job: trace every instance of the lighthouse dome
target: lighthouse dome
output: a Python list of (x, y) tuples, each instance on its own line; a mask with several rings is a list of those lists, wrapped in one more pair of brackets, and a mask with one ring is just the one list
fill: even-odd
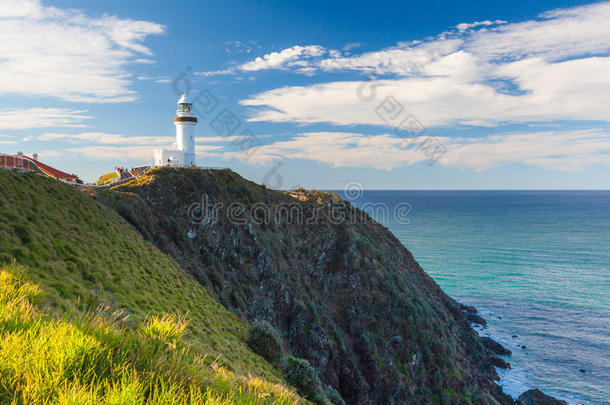
[(177, 116), (182, 117), (186, 116), (193, 117), (192, 110), (192, 103), (189, 98), (187, 93), (184, 93), (180, 98), (177, 104), (178, 104)]
[(178, 102), (178, 104), (192, 104), (192, 103), (189, 97), (188, 98), (188, 93), (183, 93)]

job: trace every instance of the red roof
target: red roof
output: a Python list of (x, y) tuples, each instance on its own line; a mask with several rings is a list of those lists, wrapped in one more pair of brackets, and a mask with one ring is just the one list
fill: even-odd
[[(3, 155), (4, 162), (0, 162), (9, 167), (24, 169), (32, 171), (31, 165), (35, 166), (40, 172), (57, 179), (68, 181), (76, 181), (77, 177), (54, 168), (41, 162), (24, 155), (11, 155), (13, 156)], [(29, 162), (27, 166), (24, 161)]]
[(28, 158), (44, 172), (44, 173), (56, 178), (71, 181), (75, 181), (78, 177), (61, 171), (54, 168), (39, 161)]

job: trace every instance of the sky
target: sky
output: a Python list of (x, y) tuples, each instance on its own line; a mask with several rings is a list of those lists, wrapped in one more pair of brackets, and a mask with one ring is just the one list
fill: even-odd
[(199, 119), (196, 144), (198, 166), (229, 167), (249, 179), (279, 189), (299, 188), (338, 189), (355, 184), (366, 189), (609, 189), (610, 177), (610, 2), (568, 1), (479, 1), (375, 2), (355, 1), (263, 2), (227, 0), (190, 2), (31, 0), (0, 0), (0, 153), (38, 153), (40, 160), (91, 182), (118, 166), (131, 167), (153, 163), (154, 148), (171, 146), (176, 136), (173, 120), (179, 95), (188, 90)]

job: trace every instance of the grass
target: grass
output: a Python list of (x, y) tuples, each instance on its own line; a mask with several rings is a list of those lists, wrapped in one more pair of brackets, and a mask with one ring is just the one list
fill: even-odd
[[(112, 210), (104, 207), (89, 196), (71, 186), (33, 174), (21, 174), (0, 170), (0, 266), (13, 263), (24, 266), (27, 277), (33, 285), (45, 291), (43, 305), (56, 316), (66, 317), (59, 323), (54, 323), (46, 318), (44, 327), (57, 327), (60, 332), (89, 335), (68, 322), (97, 307), (123, 308), (132, 323), (148, 325), (149, 333), (164, 329), (164, 323), (181, 325), (180, 339), (202, 358), (210, 359), (208, 369), (215, 364), (217, 374), (232, 375), (230, 381), (239, 381), (249, 375), (258, 376), (258, 384), (283, 383), (280, 371), (261, 357), (251, 351), (247, 344), (247, 325), (215, 301), (204, 288), (183, 271), (172, 258), (164, 254), (143, 239), (128, 223)], [(92, 387), (83, 384), (66, 386), (61, 395), (69, 404), (71, 396), (88, 395)], [(118, 380), (112, 380), (109, 384), (121, 393)], [(5, 369), (0, 367), (0, 381), (5, 382)], [(184, 318), (176, 314), (188, 315), (188, 323), (182, 324)], [(22, 333), (36, 330), (29, 326)], [(172, 318), (165, 314), (174, 314), (179, 318)]]
[(111, 183), (118, 181), (119, 177), (117, 173), (116, 172), (112, 172), (103, 175), (99, 177), (98, 181), (95, 183), (98, 185), (103, 185)]
[(19, 404), (214, 404), (296, 404), (299, 400), (298, 396), (284, 386), (270, 383), (254, 377), (240, 377), (218, 363), (197, 355), (183, 340), (187, 323), (186, 319), (172, 315), (152, 316), (143, 322), (129, 327), (123, 313), (103, 308), (85, 313), (76, 318), (54, 316), (39, 307), (43, 292), (38, 286), (25, 280), (22, 269), (16, 266), (8, 266), (0, 271), (0, 402)]

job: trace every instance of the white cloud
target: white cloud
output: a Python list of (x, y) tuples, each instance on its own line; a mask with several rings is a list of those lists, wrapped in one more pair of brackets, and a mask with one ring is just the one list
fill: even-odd
[(299, 60), (303, 60), (303, 58), (314, 57), (322, 55), (325, 51), (323, 47), (315, 45), (309, 46), (295, 46), (283, 50), (279, 52), (274, 52), (267, 54), (262, 57), (258, 57), (252, 61), (242, 65), (239, 69), (246, 71), (254, 71), (273, 68), (276, 69), (284, 67), (290, 62), (294, 62)]
[(512, 24), (506, 24), (491, 30), (477, 31), (467, 38), (465, 46), (470, 51), (485, 58), (492, 59), (535, 57), (542, 57), (550, 61), (584, 55), (605, 53), (610, 50), (610, 2), (600, 2), (589, 5), (565, 9), (556, 10), (542, 14), (541, 19)]
[[(480, 138), (460, 138), (436, 137), (435, 140), (446, 146), (447, 152), (441, 156), (438, 163), (444, 166), (477, 171), (483, 171), (513, 164), (521, 164), (541, 167), (552, 170), (571, 170), (582, 169), (594, 164), (610, 165), (610, 132), (599, 129), (591, 130), (519, 133), (500, 135), (491, 135)], [(407, 139), (387, 134), (368, 136), (359, 133), (339, 132), (313, 132), (301, 134), (290, 140), (280, 141), (258, 147), (253, 153), (246, 153), (250, 164), (265, 164), (278, 159), (298, 159), (316, 161), (336, 167), (369, 167), (377, 169), (390, 170), (428, 160), (430, 156), (417, 147), (425, 140), (426, 136)], [(234, 152), (228, 152), (223, 155), (230, 158), (238, 158), (244, 155)]]
[(458, 51), (463, 41), (455, 38), (450, 39), (442, 39), (414, 45), (407, 44), (378, 51), (365, 53), (349, 57), (323, 59), (318, 63), (318, 67), (326, 71), (351, 70), (365, 73), (386, 74), (395, 74), (403, 76), (421, 74), (423, 69), (429, 64), (437, 59), (451, 54)]
[(54, 133), (45, 133), (39, 136), (37, 140), (44, 141), (48, 141), (65, 140), (72, 143), (90, 142), (98, 144), (113, 145), (162, 145), (166, 143), (170, 143), (176, 138), (170, 137), (136, 136), (126, 136), (118, 134), (111, 134), (100, 132), (87, 132), (85, 133), (76, 134)]
[[(555, 61), (565, 58), (595, 54), (605, 54), (610, 51), (610, 24), (606, 24), (610, 17), (610, 2), (603, 2), (590, 5), (553, 11), (542, 14), (539, 19), (509, 24), (500, 20), (458, 24), (458, 32), (444, 32), (435, 37), (424, 40), (398, 44), (398, 46), (338, 60), (334, 59), (320, 61), (320, 68), (327, 70), (338, 70), (345, 69), (382, 74), (395, 74), (403, 76), (428, 75), (427, 66), (458, 51), (466, 52), (480, 63), (493, 61), (502, 63), (508, 59), (517, 60), (525, 58), (540, 57), (547, 61)], [(487, 28), (477, 30), (471, 29), (482, 26)]]
[(12, 0), (5, 0), (0, 3), (0, 18), (8, 18), (31, 17), (40, 18), (43, 13), (42, 7), (39, 2), (30, 1)]
[[(98, 160), (111, 160), (115, 161), (126, 160), (152, 160), (155, 148), (171, 145), (175, 141), (175, 137), (153, 136), (129, 136), (99, 132), (85, 132), (76, 134), (58, 133), (45, 133), (39, 136), (36, 140), (53, 142), (61, 140), (73, 144), (87, 144), (83, 146), (76, 146), (54, 151), (58, 153), (71, 153)], [(196, 147), (196, 154), (201, 157), (217, 155), (223, 146), (213, 145), (198, 145)], [(209, 142), (226, 142), (240, 139), (240, 136), (232, 137), (213, 137), (196, 139), (198, 143)]]
[[(142, 145), (112, 146), (100, 145), (93, 145), (89, 146), (70, 148), (66, 149), (65, 152), (75, 154), (97, 160), (110, 160), (114, 161), (139, 160), (145, 160), (149, 161), (153, 159), (155, 146), (151, 145), (146, 146)], [(199, 157), (203, 157), (215, 155), (214, 151), (221, 148), (217, 146), (196, 146), (196, 152)]]
[(535, 20), (505, 25), (503, 21), (486, 21), (460, 25), (461, 29), (447, 32), (423, 41), (399, 44), (395, 47), (348, 57), (325, 58), (309, 65), (309, 74), (314, 67), (328, 72), (348, 70), (369, 75), (385, 75), (384, 79), (372, 79), (367, 86), (376, 88), (376, 99), (366, 103), (357, 96), (358, 81), (324, 83), (308, 86), (294, 86), (270, 90), (242, 100), (242, 104), (253, 107), (251, 120), (306, 123), (329, 123), (337, 125), (363, 124), (392, 126), (397, 123), (386, 123), (374, 110), (388, 96), (394, 96), (408, 113), (412, 113), (427, 127), (459, 125), (494, 126), (506, 123), (531, 123), (555, 120), (610, 120), (607, 111), (607, 96), (610, 92), (610, 23), (610, 2), (545, 13)]
[[(112, 134), (100, 132), (87, 132), (83, 133), (72, 134), (64, 133), (44, 133), (36, 138), (40, 141), (51, 141), (64, 140), (71, 143), (80, 143), (87, 142), (99, 144), (114, 145), (154, 145), (161, 146), (175, 142), (175, 137), (169, 136), (127, 136), (119, 134)], [(225, 137), (215, 136), (197, 137), (195, 142), (205, 144), (212, 143), (235, 142), (248, 137), (239, 135)]]
[(484, 26), (486, 27), (494, 25), (505, 24), (506, 22), (507, 21), (499, 20), (492, 21), (488, 20), (484, 20), (486, 21), (479, 21), (471, 23), (461, 23), (456, 26), (456, 28), (460, 31), (464, 31), (469, 30), (473, 28)]
[[(506, 93), (496, 88), (495, 84), (471, 82), (459, 77), (444, 76), (371, 81), (366, 87), (375, 87), (376, 97), (372, 102), (364, 102), (358, 96), (358, 89), (362, 82), (336, 82), (306, 87), (286, 87), (262, 93), (241, 102), (243, 105), (261, 107), (249, 120), (262, 121), (312, 123), (326, 122), (338, 125), (362, 124), (394, 126), (399, 124), (399, 120), (388, 123), (377, 114), (377, 107), (388, 97), (394, 97), (404, 108), (404, 115), (413, 114), (427, 127), (457, 125), (494, 126), (502, 123), (517, 122), (540, 122), (560, 119), (567, 120), (609, 120), (607, 97), (610, 92), (610, 57), (595, 57), (550, 64), (540, 59), (532, 59), (504, 65), (497, 70), (506, 77), (511, 77), (523, 92), (516, 94)], [(470, 63), (467, 58), (457, 58), (446, 65), (434, 65), (439, 71), (454, 66), (466, 66)]]
[(9, 129), (13, 130), (37, 128), (52, 127), (84, 127), (83, 121), (92, 118), (89, 116), (83, 115), (87, 110), (74, 110), (63, 108), (32, 108), (28, 109), (8, 109), (0, 110), (0, 129)]
[(150, 161), (154, 155), (155, 146), (109, 146), (94, 145), (82, 147), (70, 148), (65, 149), (65, 152), (74, 154), (96, 160), (111, 160), (116, 162), (137, 159), (146, 160)]
[(302, 73), (308, 73), (307, 67), (311, 64), (311, 59), (322, 55), (327, 51), (322, 47), (317, 45), (303, 46), (295, 46), (284, 49), (278, 52), (272, 52), (263, 56), (237, 66), (233, 66), (226, 69), (213, 71), (197, 72), (196, 74), (205, 77), (220, 75), (235, 74), (237, 71), (250, 72), (271, 69), (286, 69), (292, 67), (296, 68), (296, 71)]
[[(247, 140), (251, 137), (247, 135), (232, 135), (230, 136), (210, 136), (196, 137), (195, 142), (198, 143), (205, 143), (203, 144), (219, 142), (221, 143), (226, 142), (235, 142), (243, 140)], [(265, 138), (270, 137), (270, 135), (257, 135), (256, 138)]]
[(196, 72), (196, 74), (201, 76), (204, 77), (210, 77), (220, 75), (228, 75), (235, 74), (236, 72), (236, 67), (231, 67), (229, 68), (220, 70), (210, 71), (200, 72)]
[(355, 43), (349, 43), (343, 46), (341, 49), (345, 51), (349, 51), (353, 49), (357, 48), (361, 46), (361, 44), (357, 42), (353, 42)]
[(45, 151), (38, 152), (39, 158), (40, 160), (61, 157), (65, 154), (61, 151), (53, 150), (43, 150)]
[(495, 135), (480, 139), (457, 139), (452, 141), (451, 151), (440, 160), (443, 165), (482, 171), (498, 167), (516, 163), (542, 167), (553, 170), (560, 170), (565, 171), (585, 168), (593, 164), (610, 164), (610, 132), (598, 129), (591, 130), (539, 132), (503, 135)]
[(163, 84), (169, 83), (172, 81), (171, 77), (167, 76), (138, 76), (138, 80), (147, 81), (152, 81), (156, 83)]
[(150, 56), (153, 52), (141, 43), (150, 35), (164, 33), (164, 26), (155, 23), (105, 15), (98, 17), (91, 17), (77, 10), (62, 10), (52, 7), (43, 7), (38, 0), (0, 0), (0, 93), (10, 93), (51, 97), (74, 102), (117, 102), (134, 100), (137, 94), (129, 88), (131, 81), (127, 66), (131, 63), (151, 60), (140, 55)]
[(237, 40), (233, 41), (227, 41), (225, 50), (227, 54), (239, 54), (244, 53), (249, 54), (255, 49), (261, 49), (261, 46), (259, 45), (257, 40), (250, 40), (242, 41)]
[[(412, 149), (401, 149), (405, 144), (404, 140), (390, 135), (365, 136), (357, 133), (335, 132), (313, 132), (311, 133), (303, 133), (292, 139), (261, 146), (256, 148), (253, 153), (246, 153), (249, 163), (258, 164), (264, 164), (282, 158), (312, 160), (332, 165), (334, 167), (372, 167), (389, 170), (402, 165), (414, 163), (427, 158)], [(225, 157), (242, 157), (245, 153), (231, 152), (226, 152)]]

